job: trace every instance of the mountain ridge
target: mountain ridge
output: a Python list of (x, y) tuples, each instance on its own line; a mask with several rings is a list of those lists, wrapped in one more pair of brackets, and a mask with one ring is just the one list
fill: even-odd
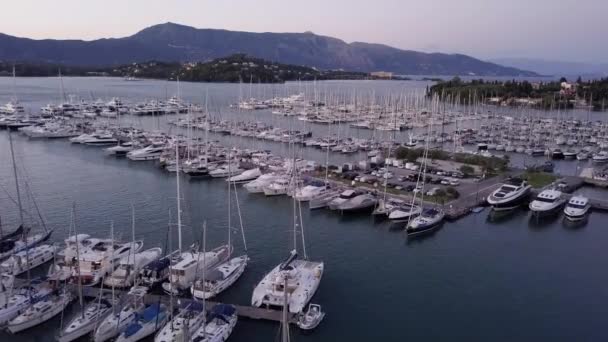
[(461, 54), (429, 53), (400, 49), (382, 44), (359, 42), (347, 43), (341, 39), (307, 32), (299, 33), (283, 33), (265, 32), (259, 33), (218, 29), (201, 29), (174, 23), (165, 23), (148, 27), (130, 36), (119, 38), (105, 38), (87, 41), (74, 39), (66, 40), (45, 39), (37, 40), (12, 36), (0, 33), (0, 60), (11, 61), (43, 62), (68, 65), (87, 66), (107, 66), (154, 60), (169, 62), (204, 61), (239, 53), (243, 53), (260, 58), (283, 63), (308, 66), (326, 70), (335, 69), (364, 72), (377, 71), (389, 71), (398, 74), (427, 75), (530, 76), (537, 76), (534, 72), (503, 66)]

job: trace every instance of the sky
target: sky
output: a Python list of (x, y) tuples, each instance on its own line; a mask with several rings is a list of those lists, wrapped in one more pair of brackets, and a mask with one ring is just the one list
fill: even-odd
[(0, 33), (37, 39), (91, 39), (128, 36), (146, 27), (168, 21), (196, 27), (258, 32), (310, 32), (339, 38), (348, 42), (358, 41), (387, 44), (398, 48), (428, 52), (462, 53), (484, 59), (516, 57), (566, 61), (608, 63), (608, 19), (608, 0), (339, 0), (70, 0), (2, 0), (0, 15)]

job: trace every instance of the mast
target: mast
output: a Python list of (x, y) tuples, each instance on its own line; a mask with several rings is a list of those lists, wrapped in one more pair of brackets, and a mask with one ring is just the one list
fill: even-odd
[[(14, 153), (14, 149), (13, 144), (12, 135), (9, 128), (9, 142), (13, 167), (13, 171), (16, 190), (19, 212), (20, 225), (22, 226), (24, 225), (23, 212), (22, 203), (20, 193), (19, 183), (17, 170)], [(27, 245), (27, 240), (26, 243)]]
[(176, 139), (175, 146), (176, 152), (176, 175), (177, 197), (177, 214), (178, 236), (178, 247), (181, 253), (182, 249), (182, 230), (181, 213), (180, 182), (180, 178), (179, 171), (180, 173), (179, 164), (179, 140), (177, 136)]
[[(282, 327), (281, 341), (284, 342), (290, 342), (289, 328), (288, 315), (288, 291), (284, 290), (284, 302), (282, 314), (282, 324), (281, 329)], [(287, 289), (288, 282), (287, 277), (286, 275), (284, 278), (284, 289)]]
[[(80, 274), (81, 269), (79, 251), (79, 242), (77, 230), (76, 225), (76, 212), (75, 203), (73, 203), (72, 210), (72, 223), (75, 239), (77, 258), (77, 266), (76, 264), (77, 270), (78, 283), (79, 297), (79, 304), (81, 308), (81, 317), (84, 318), (84, 306), (82, 290), (82, 280)], [(114, 300), (114, 295), (113, 298)]]
[[(227, 240), (229, 252), (229, 258), (231, 255), (232, 250), (231, 243), (231, 194), (230, 196), (231, 188), (231, 184), (232, 182), (230, 181), (231, 175), (231, 151), (229, 151), (228, 154), (228, 172), (229, 178), (227, 179), (228, 187), (228, 208), (227, 206), (228, 212), (228, 240)], [(205, 237), (205, 232), (204, 235)]]

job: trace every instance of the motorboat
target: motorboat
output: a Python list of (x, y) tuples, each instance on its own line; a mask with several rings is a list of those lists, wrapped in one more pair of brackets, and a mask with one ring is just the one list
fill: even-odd
[(248, 170), (242, 172), (241, 174), (230, 177), (226, 180), (232, 183), (245, 183), (250, 182), (255, 180), (262, 175), (262, 174), (259, 168), (256, 168)]
[(60, 332), (56, 338), (57, 342), (70, 342), (89, 334), (95, 330), (96, 326), (102, 322), (106, 317), (112, 313), (113, 304), (111, 298), (107, 298), (102, 295), (86, 305), (82, 311), (76, 312), (74, 316), (65, 326)]
[(266, 196), (273, 196), (286, 195), (288, 192), (290, 187), (290, 183), (289, 179), (285, 178), (278, 178), (263, 188), (263, 191)]
[(165, 147), (159, 146), (150, 145), (143, 148), (137, 149), (131, 151), (126, 154), (128, 159), (134, 161), (143, 161), (156, 160), (160, 158), (161, 154), (165, 151)]
[(312, 210), (324, 208), (328, 206), (330, 202), (331, 202), (335, 199), (340, 196), (340, 190), (329, 190), (312, 197), (309, 201), (309, 209)]
[(192, 333), (197, 331), (205, 319), (205, 311), (204, 304), (196, 301), (192, 301), (182, 306), (177, 314), (162, 327), (155, 337), (154, 342), (173, 342), (190, 341), (190, 336)]
[(306, 186), (296, 189), (294, 197), (297, 201), (303, 202), (310, 201), (312, 198), (320, 196), (323, 193), (329, 191), (328, 187), (324, 185), (306, 185)]
[(298, 315), (296, 324), (300, 329), (305, 330), (313, 330), (318, 326), (325, 316), (325, 313), (321, 310), (321, 306), (317, 304), (310, 304), (307, 310)]
[(199, 300), (209, 299), (217, 295), (225, 290), (235, 283), (240, 277), (243, 274), (249, 260), (247, 255), (236, 257), (225, 262), (220, 264), (206, 273), (205, 280), (199, 279), (195, 281), (191, 288), (192, 297)]
[(564, 213), (567, 220), (572, 221), (580, 221), (584, 220), (587, 216), (591, 208), (591, 205), (589, 199), (583, 196), (577, 195), (579, 196), (574, 196), (569, 200), (564, 209)]
[(93, 286), (98, 284), (105, 277), (111, 274), (118, 265), (120, 260), (132, 253), (137, 253), (143, 246), (142, 240), (126, 243), (118, 243), (109, 239), (107, 240), (98, 240), (90, 248), (80, 252), (77, 258), (77, 264), (74, 268), (72, 275), (74, 279), (80, 278), (80, 283), (85, 286)]
[(264, 174), (259, 177), (255, 180), (248, 183), (242, 186), (250, 193), (263, 193), (265, 187), (269, 185), (274, 181), (279, 178), (279, 176), (271, 173), (269, 174)]
[(64, 289), (63, 290), (57, 289), (52, 293), (37, 301), (30, 306), (23, 312), (8, 322), (6, 330), (14, 334), (31, 328), (47, 321), (59, 314), (67, 307), (74, 298), (70, 292)]
[(110, 134), (96, 134), (87, 139), (84, 139), (81, 143), (85, 145), (94, 146), (101, 146), (114, 145), (118, 143), (118, 140), (115, 138)]
[(125, 156), (135, 148), (131, 142), (125, 142), (127, 143), (118, 144), (115, 146), (109, 147), (105, 149), (106, 153), (110, 155), (121, 156)]
[(118, 336), (115, 341), (118, 342), (135, 342), (154, 334), (158, 330), (163, 327), (171, 314), (166, 306), (160, 303), (151, 303), (153, 304), (146, 305), (144, 309), (137, 312), (133, 321)]
[(354, 212), (371, 211), (376, 205), (378, 200), (375, 196), (371, 194), (365, 193), (356, 196), (344, 202), (337, 205), (336, 209), (343, 213), (350, 212)]
[(226, 165), (221, 166), (213, 170), (209, 171), (209, 175), (213, 178), (219, 178), (232, 177), (240, 174), (245, 171), (239, 167), (238, 164), (229, 164), (231, 165), (226, 164)]
[[(293, 250), (285, 261), (279, 264), (262, 279), (254, 289), (252, 297), (252, 306), (259, 307), (266, 305), (284, 307), (285, 303), (285, 291), (289, 292), (287, 304), (289, 312), (294, 313), (300, 313), (306, 306), (316, 292), (320, 283), (324, 269), (324, 263), (298, 259), (297, 251)], [(287, 287), (285, 287), (285, 281), (287, 281)]]
[(487, 197), (487, 201), (495, 211), (509, 210), (517, 207), (527, 200), (530, 194), (532, 187), (524, 180), (517, 178), (511, 178), (504, 183)]
[(337, 210), (340, 205), (350, 200), (359, 195), (358, 191), (353, 190), (349, 189), (348, 190), (344, 190), (340, 195), (328, 202), (327, 205), (331, 210)]
[(549, 189), (541, 192), (529, 205), (529, 207), (533, 215), (537, 216), (541, 216), (553, 214), (558, 212), (561, 207), (566, 203), (566, 199), (562, 197), (562, 192), (558, 190)]
[(28, 248), (12, 255), (12, 256), (0, 264), (0, 271), (16, 276), (42, 265), (53, 260), (55, 253), (55, 247), (51, 245), (39, 245), (39, 246)]
[(121, 288), (130, 287), (134, 284), (135, 280), (141, 269), (150, 263), (160, 258), (162, 254), (162, 249), (158, 247), (153, 248), (140, 252), (125, 256), (120, 260), (117, 268), (109, 276), (104, 279), (104, 285), (110, 287), (116, 287)]
[(421, 214), (417, 217), (410, 221), (406, 228), (406, 232), (409, 236), (422, 234), (434, 231), (442, 223), (445, 216), (445, 212), (443, 210), (434, 208), (428, 208), (423, 210)]
[(170, 276), (168, 281), (162, 284), (163, 290), (167, 293), (177, 295), (186, 291), (190, 291), (190, 288), (198, 276), (203, 270), (208, 271), (214, 267), (227, 260), (231, 251), (231, 246), (223, 245), (208, 252), (202, 252), (190, 251), (182, 253), (179, 261), (170, 267)]
[(236, 309), (233, 305), (225, 304), (217, 304), (212, 307), (208, 318), (204, 324), (203, 324), (192, 334), (191, 341), (196, 342), (222, 342), (228, 340), (238, 320)]
[(600, 151), (592, 156), (592, 161), (595, 163), (604, 163), (608, 162), (608, 151)]

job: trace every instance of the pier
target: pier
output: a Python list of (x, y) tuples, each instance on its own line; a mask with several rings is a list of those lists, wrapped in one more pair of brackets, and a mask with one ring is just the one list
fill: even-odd
[[(281, 322), (283, 313), (282, 310), (262, 307), (256, 307), (244, 305), (230, 304), (236, 308), (236, 312), (239, 317), (255, 320), (265, 320), (277, 322)], [(144, 296), (144, 302), (148, 304), (161, 302), (169, 307), (171, 304), (171, 296), (165, 294), (149, 293)], [(83, 297), (93, 298), (99, 296), (100, 290), (98, 286), (94, 287), (82, 287)], [(173, 305), (177, 307), (178, 303), (187, 304), (196, 300), (191, 298), (187, 298), (178, 296), (173, 296)], [(120, 289), (115, 289), (116, 296), (123, 302), (127, 295), (127, 291)], [(297, 315), (292, 313), (288, 313), (288, 322), (294, 325), (297, 321)], [(78, 291), (76, 284), (71, 284), (67, 286), (77, 297)], [(207, 300), (205, 302), (209, 308), (221, 303), (213, 301)], [(105, 294), (111, 294), (112, 289), (102, 288), (101, 291)]]

